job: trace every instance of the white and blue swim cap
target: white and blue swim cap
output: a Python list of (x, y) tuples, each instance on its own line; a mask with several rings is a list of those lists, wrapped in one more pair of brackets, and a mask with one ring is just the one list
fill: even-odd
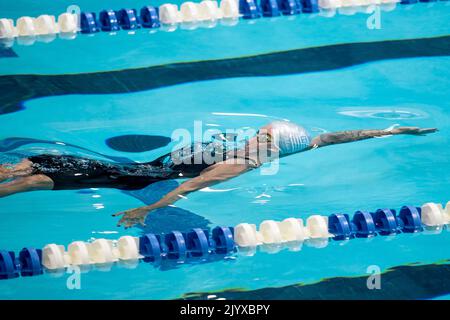
[(310, 135), (303, 127), (299, 126), (294, 123), (286, 121), (275, 121), (271, 123), (273, 141), (279, 149), (280, 155), (286, 155), (294, 153), (299, 152), (305, 149), (310, 145), (311, 139)]

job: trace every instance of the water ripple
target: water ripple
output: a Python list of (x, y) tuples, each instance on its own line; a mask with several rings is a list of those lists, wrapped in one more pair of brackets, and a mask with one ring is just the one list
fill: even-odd
[(368, 109), (364, 110), (356, 109), (348, 109), (337, 112), (342, 115), (355, 117), (360, 118), (373, 118), (377, 119), (398, 120), (403, 120), (420, 119), (427, 118), (428, 114), (422, 111), (418, 110), (407, 109), (385, 108), (378, 108), (374, 109)]

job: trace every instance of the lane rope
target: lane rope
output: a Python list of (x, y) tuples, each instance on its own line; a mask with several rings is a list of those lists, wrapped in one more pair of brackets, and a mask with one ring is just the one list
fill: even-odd
[[(148, 29), (155, 29), (162, 28), (168, 31), (174, 31), (178, 25), (193, 29), (200, 24), (209, 28), (215, 26), (219, 20), (223, 25), (235, 25), (241, 19), (257, 19), (263, 17), (275, 17), (283, 15), (289, 16), (304, 13), (308, 14), (315, 13), (328, 17), (334, 16), (337, 10), (340, 14), (352, 15), (358, 12), (371, 13), (375, 10), (375, 6), (380, 6), (383, 11), (390, 11), (395, 9), (397, 3), (406, 4), (418, 3), (418, 0), (223, 0), (219, 2), (214, 0), (205, 0), (198, 3), (187, 1), (178, 6), (170, 3), (163, 4), (158, 7), (147, 5), (138, 10), (131, 8), (123, 8), (119, 10), (106, 9), (101, 11), (97, 14), (93, 12), (82, 12), (78, 14), (66, 12), (62, 13), (57, 17), (45, 14), (35, 17), (25, 16), (18, 18), (15, 22), (11, 19), (4, 18), (0, 19), (0, 38), (4, 46), (11, 47), (17, 37), (18, 44), (29, 45), (35, 43), (36, 39), (42, 42), (52, 42), (58, 34), (61, 39), (75, 39), (78, 33), (91, 34), (102, 31), (111, 33), (123, 30), (130, 32), (143, 28)], [(427, 3), (430, 0), (422, 0)]]
[(69, 244), (66, 251), (64, 246), (52, 243), (40, 249), (25, 247), (16, 255), (14, 251), (0, 250), (0, 279), (10, 279), (20, 277), (35, 276), (60, 271), (73, 266), (95, 266), (99, 268), (111, 266), (116, 263), (127, 263), (131, 266), (141, 262), (157, 263), (163, 260), (172, 260), (178, 263), (213, 258), (229, 257), (238, 251), (251, 256), (257, 246), (266, 246), (266, 251), (274, 253), (280, 251), (280, 245), (285, 245), (294, 250), (299, 250), (303, 242), (307, 241), (313, 246), (318, 248), (326, 246), (330, 238), (337, 241), (379, 236), (390, 236), (402, 233), (434, 232), (447, 228), (450, 223), (450, 200), (444, 208), (441, 204), (427, 203), (420, 207), (410, 206), (403, 206), (398, 212), (393, 209), (378, 209), (373, 212), (357, 210), (352, 217), (344, 213), (338, 213), (327, 216), (319, 215), (312, 215), (306, 219), (306, 224), (299, 218), (287, 218), (280, 222), (272, 220), (262, 221), (258, 229), (255, 224), (241, 223), (233, 227), (215, 227), (211, 231), (195, 228), (188, 232), (173, 231), (166, 234), (146, 234), (140, 237), (122, 236), (117, 240), (97, 239), (92, 242), (75, 241)]

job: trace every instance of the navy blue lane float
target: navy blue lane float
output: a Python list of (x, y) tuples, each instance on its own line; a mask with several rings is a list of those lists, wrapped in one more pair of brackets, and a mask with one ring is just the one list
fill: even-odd
[[(166, 234), (146, 234), (140, 237), (138, 251), (144, 262), (158, 262), (162, 260), (168, 260), (180, 262), (218, 257), (225, 257), (237, 251), (233, 227), (215, 227), (210, 231), (199, 228), (195, 228), (188, 232), (173, 231)], [(328, 231), (334, 240), (345, 240), (355, 238), (366, 238), (378, 235), (384, 236), (402, 233), (411, 233), (423, 231), (421, 208), (412, 206), (403, 206), (398, 213), (392, 209), (379, 209), (373, 212), (361, 211), (356, 211), (351, 219), (348, 214), (342, 213), (331, 214), (328, 218)], [(13, 251), (0, 250), (0, 279), (10, 279), (22, 276), (34, 276), (43, 274), (44, 268), (42, 264), (42, 250), (29, 247), (24, 247), (17, 256)]]
[[(103, 10), (98, 14), (91, 12), (82, 12), (80, 15), (80, 32), (86, 34), (95, 33), (100, 31), (113, 32), (120, 30), (134, 30), (142, 28), (157, 28), (161, 27), (159, 10), (170, 13), (166, 15), (162, 12), (163, 20), (169, 24), (176, 24), (180, 22), (180, 18), (175, 17), (181, 13), (175, 11), (179, 10), (169, 4), (165, 4), (160, 7), (146, 6), (138, 10), (131, 8), (123, 8), (117, 11), (111, 9)], [(228, 1), (228, 5), (225, 5), (227, 12), (223, 14), (225, 19), (231, 18), (236, 19), (240, 17), (244, 19), (257, 19), (261, 17), (274, 17), (282, 15), (294, 15), (302, 13), (316, 13), (320, 11), (319, 0), (239, 0), (237, 5), (232, 1), (232, 10)], [(218, 11), (219, 9), (217, 4), (203, 4), (204, 0), (200, 5), (205, 7), (207, 15), (212, 14), (206, 20), (214, 21), (222, 18)], [(68, 13), (63, 13), (70, 16), (60, 15), (62, 21), (70, 21), (70, 26), (65, 29), (64, 33), (76, 33), (78, 30), (76, 23), (76, 19)], [(400, 0), (400, 4), (414, 4), (420, 1), (426, 3), (439, 1), (437, 0)], [(22, 30), (20, 35), (25, 36), (25, 35), (34, 36), (34, 29), (30, 27), (26, 30)], [(1, 19), (3, 24), (7, 24), (12, 31), (14, 27), (12, 20), (5, 19)], [(9, 30), (7, 38), (13, 38), (18, 35), (14, 32)], [(51, 34), (59, 32), (55, 21)], [(367, 3), (358, 3), (354, 6), (362, 6), (367, 5)], [(28, 19), (32, 25), (31, 17), (22, 17)], [(190, 23), (192, 19), (189, 17), (186, 21)], [(190, 12), (197, 17), (197, 12)], [(394, 0), (387, 3), (396, 4)], [(204, 17), (198, 20), (195, 21), (203, 21)], [(326, 6), (325, 10), (331, 9)], [(57, 22), (61, 25), (61, 21)]]
[(111, 32), (112, 31), (116, 31), (120, 30), (119, 24), (117, 19), (116, 12), (112, 10), (104, 10), (100, 12), (99, 17), (99, 21), (100, 27), (102, 31), (107, 31)]
[(141, 28), (156, 28), (160, 27), (158, 12), (158, 8), (151, 6), (144, 6), (138, 13), (136, 9), (124, 8), (117, 11), (110, 9), (104, 10), (100, 12), (98, 19), (95, 13), (91, 12), (82, 12), (80, 15), (80, 29), (81, 33), (94, 33), (100, 31), (100, 30), (108, 32), (117, 31), (121, 29), (126, 30), (135, 30)]
[(137, 13), (136, 9), (122, 9), (117, 12), (117, 14), (118, 22), (122, 29), (127, 30), (132, 30), (139, 29), (141, 26)]
[[(116, 11), (110, 9), (101, 11), (98, 18), (94, 12), (81, 12), (80, 28), (82, 33), (94, 33), (101, 30), (109, 32), (121, 29), (128, 30), (132, 30), (141, 28), (159, 28), (161, 25), (159, 18), (159, 7), (145, 6), (139, 12), (135, 9), (126, 8)], [(296, 15), (302, 13), (316, 13), (320, 11), (319, 0), (239, 0), (239, 12), (243, 19), (257, 19), (261, 17), (274, 17), (282, 15)], [(414, 4), (420, 2), (434, 2), (438, 0), (401, 0), (400, 4)], [(444, 2), (449, 0), (440, 0)]]
[(13, 251), (0, 250), (0, 279), (9, 279), (16, 278), (20, 275), (23, 277), (30, 276), (34, 276), (43, 274), (42, 257), (42, 250), (29, 247), (21, 249), (18, 258)]
[[(136, 9), (124, 8), (118, 11), (110, 9), (102, 10), (98, 16), (93, 12), (82, 12), (80, 16), (80, 31), (87, 34), (102, 31), (109, 32), (121, 30), (133, 30), (141, 28), (159, 28), (161, 25), (159, 18), (159, 7), (145, 6), (138, 12)], [(319, 12), (318, 0), (259, 0), (239, 0), (239, 12), (244, 19), (256, 19), (262, 16), (267, 17), (273, 17), (282, 15), (294, 15), (302, 13), (314, 13)]]
[(391, 235), (403, 232), (408, 233), (418, 232), (423, 230), (421, 219), (421, 207), (403, 206), (400, 210), (399, 215), (396, 214), (396, 210), (390, 209), (380, 209), (371, 213), (364, 211), (357, 211), (351, 221), (347, 214), (333, 214), (328, 217), (328, 228), (330, 233), (334, 235), (333, 240), (344, 240), (356, 237), (368, 237), (375, 236), (377, 233), (381, 235)]
[[(143, 262), (158, 262), (162, 260), (175, 260), (179, 262), (193, 262), (208, 258), (214, 260), (216, 255), (220, 260), (220, 257), (225, 257), (236, 251), (236, 246), (233, 239), (233, 228), (223, 227), (215, 227), (212, 231), (195, 228), (188, 232), (184, 233), (177, 231), (159, 235), (151, 234), (147, 234), (139, 238), (139, 253), (143, 258)], [(42, 255), (42, 250), (28, 247), (21, 250), (18, 257), (13, 251), (0, 250), (0, 279), (11, 279), (19, 277), (34, 276), (41, 275), (44, 271)]]
[(80, 16), (80, 29), (81, 33), (95, 33), (100, 31), (95, 13), (91, 12), (82, 12)]
[(217, 227), (212, 230), (211, 236), (208, 230), (204, 230), (199, 228), (193, 228), (190, 232), (184, 233), (177, 231), (162, 235), (147, 234), (139, 238), (139, 253), (143, 256), (145, 261), (155, 261), (167, 257), (168, 259), (183, 260), (194, 257), (194, 258), (205, 257), (211, 254), (228, 254), (234, 252), (236, 248), (233, 238), (233, 228), (223, 227)]
[(142, 8), (141, 7), (140, 16), (140, 22), (143, 28), (159, 28), (160, 24), (158, 12), (158, 8), (157, 8), (150, 6), (146, 6)]
[[(159, 28), (161, 25), (159, 18), (159, 7), (145, 6), (139, 12), (135, 9), (126, 8), (116, 11), (109, 9), (101, 11), (98, 17), (94, 12), (81, 12), (80, 27), (82, 33), (95, 33), (101, 30), (108, 32), (120, 30), (133, 30), (141, 28)], [(239, 12), (243, 19), (257, 19), (263, 17), (274, 17), (282, 15), (296, 15), (302, 13), (316, 13), (320, 11), (319, 0), (239, 0)], [(414, 4), (420, 2), (434, 2), (438, 0), (401, 0), (400, 4)], [(444, 2), (449, 0), (440, 0)]]
[(239, 0), (239, 11), (244, 19), (254, 19), (262, 17), (260, 16), (269, 17), (274, 17), (282, 15), (294, 15), (302, 13), (315, 13), (319, 12), (319, 7), (318, 0), (260, 0), (259, 5), (256, 0)]

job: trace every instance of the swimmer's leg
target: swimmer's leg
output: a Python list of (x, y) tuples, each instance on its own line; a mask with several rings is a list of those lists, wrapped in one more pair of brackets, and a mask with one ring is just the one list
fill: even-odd
[(416, 127), (398, 127), (400, 128), (388, 129), (380, 129), (358, 130), (354, 130), (334, 132), (322, 134), (318, 136), (313, 139), (310, 146), (313, 148), (326, 146), (331, 145), (351, 142), (368, 139), (376, 137), (386, 136), (391, 135), (406, 134), (413, 135), (423, 135), (434, 132), (439, 131), (435, 128), (427, 128), (423, 129)]
[(24, 158), (21, 162), (15, 165), (0, 165), (0, 182), (4, 181), (8, 179), (12, 179), (20, 177), (30, 176), (32, 173), (32, 165), (33, 163), (29, 160)]
[(11, 173), (12, 167), (11, 169), (8, 165), (4, 164), (5, 165), (0, 165), (0, 182), (11, 178)]
[(45, 175), (39, 174), (37, 175), (33, 175), (24, 177), (20, 177), (8, 183), (0, 184), (0, 198), (3, 197), (22, 192), (42, 190), (50, 190), (54, 188), (54, 183), (52, 179)]

